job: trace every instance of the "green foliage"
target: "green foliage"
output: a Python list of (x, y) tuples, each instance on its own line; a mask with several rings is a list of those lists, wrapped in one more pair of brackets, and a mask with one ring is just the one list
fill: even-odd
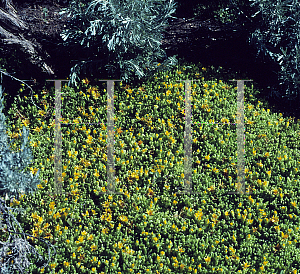
[[(134, 76), (138, 76), (139, 78), (152, 76), (155, 72), (168, 69), (177, 64), (176, 56), (167, 57), (165, 51), (160, 49), (161, 41), (163, 37), (162, 33), (167, 25), (167, 18), (176, 18), (170, 15), (175, 12), (176, 4), (171, 0), (167, 2), (162, 0), (157, 0), (145, 1), (141, 0), (129, 1), (102, 1), (96, 0), (81, 2), (75, 1), (71, 2), (69, 9), (63, 9), (60, 14), (68, 13), (69, 18), (73, 12), (71, 23), (71, 29), (62, 32), (61, 37), (65, 41), (64, 46), (79, 44), (84, 48), (90, 48), (90, 55), (94, 59), (82, 61), (71, 68), (70, 79), (68, 85), (77, 85), (76, 81), (79, 80), (78, 73), (85, 67), (90, 66), (95, 62), (101, 68), (105, 67), (114, 79), (120, 79), (125, 81)], [(94, 57), (101, 57), (98, 59)]]
[[(291, 0), (281, 1), (275, 4), (274, 1), (251, 0), (251, 6), (257, 5), (263, 17), (263, 24), (258, 29), (254, 31), (248, 41), (257, 48), (258, 54), (262, 53), (270, 58), (281, 66), (281, 71), (278, 73), (280, 81), (279, 85), (281, 85), (281, 97), (291, 101), (298, 95), (299, 85), (299, 71), (298, 67), (299, 53), (299, 47), (300, 39), (299, 35), (300, 3), (298, 0)], [(276, 87), (273, 87), (275, 93), (279, 97), (280, 92), (276, 91)], [(282, 94), (285, 90), (285, 95)]]
[(196, 6), (190, 7), (185, 6), (190, 4), (190, 2), (189, 1), (185, 1), (184, 9), (183, 7), (182, 10), (193, 10), (193, 14), (194, 18), (198, 18), (202, 20), (207, 20), (205, 19), (213, 18), (215, 12), (220, 10), (226, 7), (227, 5), (228, 4), (224, 1), (201, 1), (201, 3), (198, 2)]
[[(31, 265), (30, 273), (136, 273), (180, 273), (180, 266), (184, 266), (182, 273), (211, 273), (268, 273), (290, 273), (299, 268), (299, 185), (300, 170), (299, 153), (299, 121), (292, 121), (269, 109), (268, 104), (257, 100), (258, 92), (253, 84), (245, 81), (245, 147), (246, 189), (254, 193), (243, 195), (231, 195), (227, 192), (236, 190), (236, 140), (237, 84), (228, 79), (245, 79), (245, 75), (232, 73), (232, 77), (222, 68), (207, 68), (198, 63), (181, 65), (172, 71), (158, 74), (141, 85), (116, 85), (115, 112), (117, 116), (115, 142), (116, 192), (122, 192), (127, 195), (103, 195), (107, 190), (106, 128), (107, 98), (104, 88), (98, 83), (92, 86), (86, 78), (77, 89), (62, 86), (63, 123), (69, 123), (62, 127), (62, 154), (64, 193), (61, 198), (47, 195), (53, 188), (53, 159), (49, 159), (53, 153), (53, 140), (49, 138), (54, 131), (54, 124), (44, 122), (44, 113), (33, 107), (26, 114), (32, 139), (40, 141), (36, 148), (36, 159), (41, 165), (42, 186), (34, 199), (25, 197), (20, 203), (24, 207), (30, 207), (21, 224), (29, 224), (26, 231), (36, 228), (39, 237), (51, 239), (58, 249), (57, 256), (44, 271), (39, 271), (35, 265)], [(193, 81), (192, 93), (193, 135), (193, 190), (200, 193), (189, 195), (173, 195), (182, 190), (184, 166), (184, 109), (185, 89), (176, 80), (198, 79), (203, 81)], [(51, 88), (43, 97), (48, 110), (55, 98), (55, 89)], [(14, 104), (14, 109), (24, 109), (30, 102), (30, 98), (24, 98)], [(15, 122), (15, 134), (19, 131), (22, 118)], [(46, 254), (46, 249), (37, 243), (36, 247)], [(11, 108), (8, 118), (13, 119), (14, 113)], [(173, 259), (177, 255), (178, 265)]]
[[(0, 109), (0, 184), (0, 195), (6, 198), (0, 198), (0, 209), (2, 218), (0, 220), (0, 228), (6, 228), (2, 226), (3, 222), (3, 217), (9, 233), (15, 233), (10, 236), (8, 241), (4, 241), (3, 237), (1, 237), (1, 243), (0, 256), (1, 260), (0, 265), (0, 273), (3, 274), (17, 273), (10, 271), (18, 269), (18, 273), (23, 272), (31, 263), (28, 262), (27, 257), (30, 254), (37, 254), (34, 249), (30, 246), (26, 240), (16, 237), (16, 234), (23, 234), (16, 231), (15, 227), (11, 225), (10, 218), (12, 218), (18, 225), (20, 229), (20, 225), (12, 215), (6, 211), (5, 200), (14, 196), (18, 201), (20, 192), (25, 193), (34, 192), (40, 182), (38, 178), (40, 170), (39, 169), (35, 177), (31, 174), (25, 174), (22, 170), (30, 164), (32, 157), (31, 150), (26, 146), (28, 139), (29, 131), (23, 126), (23, 142), (20, 152), (11, 152), (11, 151), (7, 143), (5, 116), (2, 111), (3, 111), (2, 85), (0, 83), (0, 98), (1, 102)], [(14, 254), (10, 256), (10, 259), (5, 258), (9, 249), (13, 250)], [(22, 207), (17, 210), (26, 211)], [(13, 258), (14, 264), (11, 264), (11, 258)], [(12, 140), (9, 145), (13, 142)]]
[(200, 3), (197, 1), (178, 1), (179, 5), (177, 11), (176, 16), (180, 17), (184, 17), (204, 20), (214, 18), (214, 20), (218, 21), (222, 23), (231, 22), (238, 19), (244, 19), (245, 15), (247, 15), (250, 7), (249, 1), (245, 0), (236, 0), (218, 1), (220, 0), (214, 1), (209, 1), (205, 0)]
[(249, 19), (248, 15), (249, 11), (249, 6), (248, 1), (243, 1), (229, 0), (228, 4), (226, 6), (226, 2), (221, 2), (221, 3), (218, 9), (213, 11), (214, 17), (216, 21), (218, 21), (223, 24), (223, 23), (227, 23), (247, 20), (247, 17), (249, 21)]

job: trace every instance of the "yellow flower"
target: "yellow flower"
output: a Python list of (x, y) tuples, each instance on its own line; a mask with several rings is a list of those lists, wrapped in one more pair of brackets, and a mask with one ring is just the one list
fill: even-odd
[(94, 251), (98, 248), (97, 247), (94, 243), (91, 247), (91, 250)]
[(207, 257), (204, 259), (206, 263), (209, 263), (211, 261), (211, 257)]
[(88, 85), (90, 81), (86, 78), (82, 80), (83, 83), (87, 85)]
[(257, 166), (263, 167), (263, 164), (261, 162), (256, 164), (259, 165)]
[(51, 208), (49, 209), (54, 209), (55, 207), (55, 202), (51, 202), (49, 207)]
[(204, 159), (209, 160), (210, 158), (210, 156), (208, 155), (204, 157), (206, 158)]
[(250, 265), (246, 263), (244, 263), (243, 267), (244, 269), (250, 267)]
[(118, 218), (122, 221), (125, 222), (129, 221), (128, 220), (128, 218), (126, 216), (122, 215)]
[(254, 200), (251, 196), (251, 194), (248, 198), (252, 204), (254, 201)]
[(291, 202), (291, 203), (295, 208), (296, 206), (296, 202)]

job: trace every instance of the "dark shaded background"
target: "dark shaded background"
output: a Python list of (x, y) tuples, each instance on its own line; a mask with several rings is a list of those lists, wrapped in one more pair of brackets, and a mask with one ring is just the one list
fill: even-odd
[[(271, 104), (273, 111), (281, 112), (285, 117), (290, 116), (300, 119), (298, 100), (289, 102), (271, 97), (269, 86), (273, 85), (278, 86), (278, 76), (272, 71), (279, 71), (280, 67), (270, 59), (256, 58), (256, 49), (250, 46), (247, 41), (250, 34), (257, 26), (259, 18), (253, 23), (243, 17), (238, 22), (222, 24), (213, 17), (213, 10), (217, 9), (219, 2), (226, 7), (228, 1), (210, 1), (211, 3), (210, 9), (197, 11), (198, 4), (207, 4), (209, 1), (177, 1), (178, 7), (175, 15), (178, 19), (170, 19), (162, 44), (168, 56), (177, 55), (185, 60), (196, 64), (200, 62), (205, 67), (212, 66), (216, 67), (220, 66), (229, 72), (245, 74), (248, 79), (254, 79), (253, 83), (263, 91), (259, 96)], [(66, 79), (69, 75), (70, 70), (76, 63), (74, 59), (79, 60), (91, 58), (92, 53), (91, 49), (84, 49), (76, 45), (69, 47), (63, 47), (59, 44), (63, 41), (58, 34), (64, 29), (68, 28), (69, 19), (59, 19), (55, 14), (63, 7), (67, 7), (68, 1), (51, 0), (41, 1), (32, 0), (27, 2), (19, 1), (14, 2), (20, 13), (31, 18), (28, 22), (36, 39), (41, 42), (50, 56), (48, 62), (54, 66), (55, 76), (50, 79)], [(20, 79), (36, 79), (38, 83), (29, 82), (35, 90), (42, 90), (45, 84), (45, 79), (49, 79), (49, 77), (27, 62), (22, 52), (17, 47), (13, 50), (0, 49), (0, 56), (4, 58), (7, 71)], [(20, 87), (20, 82), (13, 80), (3, 75), (3, 83), (6, 88), (5, 92), (8, 93), (6, 109), (9, 108)], [(244, 12), (251, 14), (252, 10), (243, 4), (249, 1), (240, 1)], [(98, 72), (104, 80), (108, 78), (107, 72)], [(44, 17), (43, 8), (48, 8), (47, 18)], [(55, 86), (53, 82), (48, 82), (47, 87)], [(31, 94), (28, 88), (22, 95)], [(104, 55), (97, 58), (106, 58)], [(95, 76), (88, 73), (87, 76)], [(81, 77), (85, 76), (84, 72)]]

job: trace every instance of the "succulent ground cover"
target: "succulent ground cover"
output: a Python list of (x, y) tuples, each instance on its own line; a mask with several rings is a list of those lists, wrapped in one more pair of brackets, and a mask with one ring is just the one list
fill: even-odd
[[(292, 118), (283, 118), (281, 113), (273, 113), (266, 102), (257, 100), (260, 91), (255, 89), (255, 83), (245, 81), (245, 164), (246, 190), (253, 193), (242, 195), (227, 193), (236, 190), (236, 160), (237, 140), (235, 123), (237, 108), (237, 83), (223, 79), (222, 68), (217, 69), (180, 63), (173, 71), (158, 74), (144, 82), (124, 86), (118, 81), (115, 85), (115, 143), (116, 191), (124, 193), (117, 195), (104, 195), (99, 192), (107, 192), (106, 117), (107, 107), (106, 86), (94, 79), (84, 78), (80, 86), (74, 89), (66, 86), (62, 88), (62, 111), (63, 123), (76, 123), (62, 126), (63, 196), (51, 196), (54, 186), (54, 114), (44, 117), (54, 106), (54, 87), (37, 92), (32, 96), (33, 100), (42, 110), (37, 109), (31, 102), (30, 93), (19, 96), (6, 116), (7, 122), (13, 122), (8, 128), (8, 136), (16, 140), (13, 150), (20, 150), (20, 136), (23, 125), (30, 129), (29, 137), (35, 161), (27, 169), (34, 174), (40, 169), (41, 184), (33, 195), (23, 195), (20, 201), (13, 201), (9, 206), (26, 208), (27, 215), (17, 217), (25, 233), (47, 239), (56, 247), (57, 255), (46, 269), (37, 269), (35, 265), (30, 266), (30, 273), (295, 273), (300, 270), (299, 244), (299, 198), (300, 168), (299, 149), (300, 121)], [(196, 193), (188, 195), (176, 195), (177, 189), (183, 186), (184, 176), (184, 84), (176, 80), (200, 79), (192, 83), (193, 189)], [(31, 244), (43, 254), (47, 254), (47, 249), (39, 241), (30, 239)], [(99, 125), (80, 124), (91, 122)], [(2, 231), (0, 236), (5, 237), (6, 233)], [(241, 76), (234, 79), (247, 79)]]

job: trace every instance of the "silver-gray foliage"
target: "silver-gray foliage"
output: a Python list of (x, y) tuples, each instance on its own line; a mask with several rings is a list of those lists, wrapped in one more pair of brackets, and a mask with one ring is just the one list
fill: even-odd
[[(25, 147), (28, 141), (29, 130), (28, 130), (23, 125), (23, 141), (22, 146), (20, 152), (13, 152), (11, 153), (7, 143), (6, 127), (5, 122), (5, 116), (2, 112), (3, 106), (2, 89), (2, 85), (0, 85), (0, 96), (1, 100), (0, 109), (0, 194), (3, 195), (9, 194), (9, 196), (14, 196), (19, 200), (19, 192), (25, 193), (29, 192), (33, 193), (40, 181), (38, 177), (40, 169), (34, 178), (32, 173), (26, 174), (23, 172), (15, 172), (22, 170), (27, 167), (27, 165), (31, 163), (32, 159), (32, 154), (30, 148)], [(10, 141), (9, 146), (12, 142), (14, 141)]]
[[(7, 232), (15, 234), (22, 234), (25, 239), (14, 236), (13, 238), (10, 233), (8, 240), (5, 242), (0, 241), (1, 246), (0, 251), (0, 259), (1, 257), (0, 265), (0, 274), (9, 274), (16, 273), (12, 270), (17, 270), (17, 273), (23, 273), (24, 270), (33, 264), (29, 262), (27, 257), (30, 253), (38, 256), (38, 262), (36, 263), (37, 267), (45, 267), (49, 264), (51, 255), (50, 254), (50, 250), (48, 250), (48, 254), (49, 258), (47, 263), (43, 265), (43, 261), (45, 261), (41, 255), (26, 241), (25, 236), (29, 236), (33, 238), (36, 238), (44, 242), (46, 242), (44, 239), (40, 239), (26, 233), (20, 232), (16, 232), (15, 227), (11, 225), (10, 218), (12, 218), (19, 227), (21, 232), (22, 230), (20, 225), (13, 215), (8, 212), (8, 210), (21, 210), (14, 208), (6, 207), (5, 202), (1, 197), (0, 200), (0, 209), (3, 214), (4, 220), (7, 227)], [(2, 219), (0, 225), (0, 229), (5, 228), (2, 224)], [(50, 244), (54, 249), (54, 254), (56, 254), (56, 250), (51, 243)], [(25, 211), (22, 208), (21, 211)], [(47, 246), (49, 242), (47, 241)], [(11, 252), (11, 254), (8, 253)]]
[[(298, 95), (300, 79), (298, 63), (300, 60), (299, 50), (300, 42), (300, 1), (296, 0), (283, 0), (279, 1), (267, 0), (249, 0), (253, 3), (249, 6), (257, 6), (262, 14), (264, 24), (253, 33), (247, 42), (256, 45), (258, 53), (262, 52), (265, 56), (269, 55), (272, 60), (278, 63), (282, 70), (276, 73), (281, 76), (278, 77), (283, 91), (285, 91), (285, 95), (280, 94), (282, 98), (287, 98), (287, 100), (293, 100)], [(273, 91), (278, 94), (278, 91)]]
[[(93, 57), (97, 56), (97, 52), (105, 53), (109, 58), (109, 63), (105, 60), (88, 60), (77, 64), (71, 68), (70, 78), (68, 85), (77, 85), (78, 75), (82, 68), (96, 62), (107, 69), (110, 73), (114, 73), (119, 70), (121, 75), (116, 75), (116, 79), (127, 80), (135, 74), (140, 79), (145, 76), (149, 76), (160, 70), (164, 71), (179, 63), (175, 56), (171, 57), (167, 57), (165, 51), (160, 48), (163, 36), (164, 28), (168, 26), (167, 18), (177, 18), (170, 15), (176, 12), (174, 0), (125, 0), (121, 1), (111, 0), (106, 1), (100, 0), (93, 0), (85, 4), (77, 1), (72, 1), (69, 8), (62, 9), (61, 14), (67, 14), (68, 18), (72, 16), (71, 23), (72, 28), (62, 32), (61, 36), (64, 41), (63, 45), (67, 46), (77, 44), (84, 45), (85, 48), (94, 47), (94, 52)], [(163, 58), (159, 67), (158, 62), (159, 58)]]
[[(38, 261), (43, 258), (35, 250), (26, 240), (15, 236), (12, 237), (11, 233), (25, 235), (35, 238), (37, 238), (22, 232), (17, 232), (15, 228), (10, 221), (11, 217), (23, 231), (20, 225), (12, 214), (8, 212), (8, 209), (14, 209), (6, 207), (5, 200), (14, 196), (19, 200), (19, 193), (32, 193), (40, 182), (38, 178), (39, 170), (34, 178), (31, 173), (27, 174), (22, 171), (27, 165), (31, 163), (32, 157), (31, 150), (26, 147), (29, 131), (23, 126), (23, 142), (20, 152), (11, 152), (7, 142), (5, 116), (2, 112), (3, 108), (2, 88), (2, 84), (0, 84), (0, 98), (1, 102), (0, 107), (0, 186), (0, 194), (6, 196), (4, 201), (1, 197), (0, 200), (0, 212), (3, 214), (0, 219), (0, 229), (6, 228), (10, 235), (7, 242), (0, 241), (1, 246), (0, 251), (0, 274), (7, 274), (14, 273), (10, 271), (16, 270), (20, 273), (33, 263), (28, 262), (27, 256), (31, 254), (38, 254), (39, 258), (37, 263), (37, 267), (41, 267), (43, 265)], [(48, 265), (50, 258), (50, 250), (48, 250), (49, 257), (48, 262), (44, 267)], [(15, 210), (25, 211), (23, 208), (15, 209)], [(12, 254), (8, 255), (8, 251), (12, 252)], [(42, 238), (38, 240), (45, 242)], [(4, 227), (3, 225), (2, 218), (4, 219)], [(27, 252), (31, 250), (34, 252), (29, 253)]]

